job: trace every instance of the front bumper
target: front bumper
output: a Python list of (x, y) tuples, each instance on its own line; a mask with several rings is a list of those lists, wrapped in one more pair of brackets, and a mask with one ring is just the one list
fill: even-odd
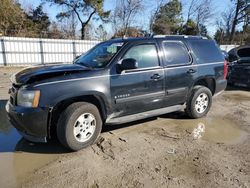
[(47, 142), (46, 137), (48, 136), (47, 125), (48, 119), (49, 109), (45, 108), (27, 108), (13, 105), (8, 101), (6, 105), (6, 109), (8, 116), (9, 120), (13, 126), (17, 129), (24, 138), (33, 142)]

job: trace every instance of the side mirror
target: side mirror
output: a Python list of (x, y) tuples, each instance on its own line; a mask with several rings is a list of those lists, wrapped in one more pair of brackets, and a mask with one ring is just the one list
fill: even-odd
[(131, 58), (126, 58), (128, 59), (123, 59), (120, 65), (120, 69), (121, 71), (125, 70), (129, 70), (138, 68), (138, 63), (135, 59)]

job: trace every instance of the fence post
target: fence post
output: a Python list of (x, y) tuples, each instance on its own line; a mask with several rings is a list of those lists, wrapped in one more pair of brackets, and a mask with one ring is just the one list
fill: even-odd
[(41, 63), (44, 64), (44, 58), (43, 45), (43, 41), (41, 40), (39, 41), (40, 45), (40, 49), (41, 59)]
[(5, 48), (4, 40), (2, 37), (1, 41), (2, 53), (3, 58), (3, 62), (4, 66), (8, 66), (7, 65), (6, 53)]
[(73, 61), (76, 57), (76, 48), (75, 41), (72, 42), (73, 48)]

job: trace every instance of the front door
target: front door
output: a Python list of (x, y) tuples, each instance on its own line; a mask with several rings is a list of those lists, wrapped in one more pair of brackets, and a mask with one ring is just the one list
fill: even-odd
[(157, 47), (154, 41), (149, 43), (137, 43), (129, 46), (123, 55), (118, 63), (123, 59), (131, 58), (135, 59), (138, 63), (138, 68), (136, 69), (123, 71), (120, 73), (117, 72), (112, 75), (110, 79), (112, 100), (115, 114), (116, 117), (118, 117), (138, 113), (155, 109), (161, 107), (165, 95), (164, 84), (164, 71), (160, 63), (158, 55)]

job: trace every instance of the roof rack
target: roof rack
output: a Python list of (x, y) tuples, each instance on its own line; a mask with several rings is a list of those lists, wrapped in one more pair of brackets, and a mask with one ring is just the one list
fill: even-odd
[(201, 36), (186, 35), (152, 35), (153, 38), (159, 38), (174, 37), (189, 38), (196, 38), (203, 39), (207, 39), (207, 37)]

